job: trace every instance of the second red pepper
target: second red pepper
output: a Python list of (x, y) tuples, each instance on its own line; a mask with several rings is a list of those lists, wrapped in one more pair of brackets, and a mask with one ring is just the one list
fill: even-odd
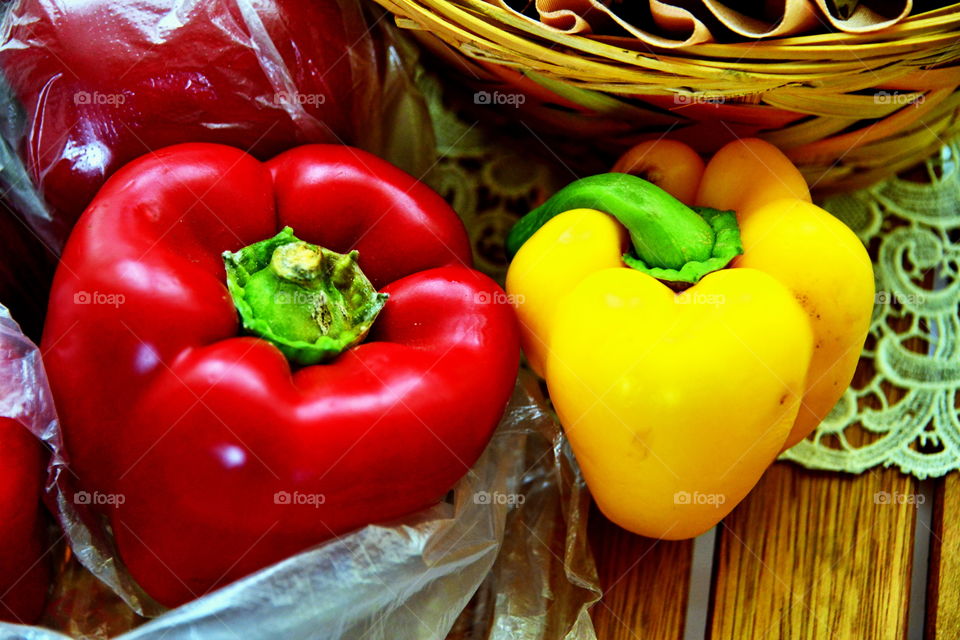
[(17, 421), (0, 416), (0, 620), (24, 624), (34, 623), (42, 612), (50, 576), (49, 561), (45, 556), (44, 535), (45, 522), (42, 516), (40, 497), (43, 486), (43, 459), (41, 447), (34, 436)]

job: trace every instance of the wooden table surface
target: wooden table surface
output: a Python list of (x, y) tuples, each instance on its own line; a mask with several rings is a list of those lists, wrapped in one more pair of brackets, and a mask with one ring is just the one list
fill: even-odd
[[(694, 572), (696, 584), (690, 584), (694, 543), (654, 541), (625, 532), (592, 512), (590, 536), (605, 596), (591, 611), (599, 640), (708, 638), (821, 639), (884, 639), (925, 638), (945, 640), (960, 639), (960, 480), (956, 474), (924, 483), (890, 468), (857, 476), (812, 472), (788, 463), (776, 463), (756, 488), (714, 531), (715, 546), (697, 551), (708, 563)], [(688, 607), (691, 593), (698, 594), (696, 606)], [(933, 514), (930, 522), (924, 521), (924, 514)]]

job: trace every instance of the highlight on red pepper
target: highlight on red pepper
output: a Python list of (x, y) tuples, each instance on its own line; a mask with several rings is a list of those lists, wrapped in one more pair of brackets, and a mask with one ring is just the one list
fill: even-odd
[(395, 519), (439, 501), (477, 459), (505, 409), (519, 365), (519, 339), (514, 312), (496, 283), (471, 268), (470, 247), (462, 222), (438, 194), (387, 162), (347, 146), (299, 146), (263, 164), (235, 148), (210, 144), (186, 144), (167, 148), (128, 164), (102, 187), (70, 237), (54, 282), (43, 340), (46, 366), (62, 420), (67, 453), (82, 486), (110, 522), (122, 561), (145, 591), (164, 605), (177, 605), (317, 543), (363, 525)]

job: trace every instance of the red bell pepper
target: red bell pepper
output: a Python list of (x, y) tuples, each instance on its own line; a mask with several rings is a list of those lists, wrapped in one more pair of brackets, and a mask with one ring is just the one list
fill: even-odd
[(45, 557), (44, 534), (45, 523), (40, 502), (44, 467), (40, 444), (20, 423), (9, 418), (0, 418), (0, 620), (25, 624), (35, 622), (40, 617), (50, 582), (50, 566)]
[[(0, 620), (21, 623), (34, 623), (42, 613), (50, 580), (51, 567), (47, 553), (47, 520), (41, 503), (46, 457), (42, 446), (25, 425), (35, 427), (48, 421), (52, 412), (46, 393), (44, 377), (36, 372), (36, 348), (22, 333), (4, 306), (0, 305), (0, 406), (3, 410), (0, 420)], [(19, 257), (18, 251), (11, 251), (7, 257)]]
[(264, 164), (234, 148), (210, 144), (185, 144), (164, 149), (127, 165), (105, 184), (75, 228), (55, 277), (43, 341), (47, 369), (63, 423), (66, 448), (82, 485), (109, 516), (122, 560), (145, 590), (164, 605), (176, 605), (332, 536), (366, 524), (397, 518), (436, 502), (465, 474), (484, 448), (511, 394), (519, 360), (517, 323), (498, 285), (472, 268), (467, 234), (454, 211), (432, 190), (386, 162), (350, 147), (315, 145), (293, 149)]
[(10, 6), (0, 47), (0, 68), (25, 110), (28, 122), (22, 150), (29, 172), (54, 212), (53, 243), (60, 247), (70, 228), (108, 176), (123, 165), (149, 151), (178, 143), (203, 141), (235, 145), (265, 159), (303, 142), (353, 141), (355, 114), (365, 113), (353, 100), (364, 93), (354, 89), (374, 76), (372, 43), (356, 13), (356, 3), (333, 0), (218, 0), (196, 3), (172, 3), (167, 0), (87, 0), (78, 3), (55, 0), (22, 0)]
[(18, 421), (0, 417), (0, 620), (25, 624), (35, 622), (40, 617), (50, 581), (50, 566), (44, 557), (44, 521), (40, 499), (40, 493), (43, 486), (43, 460), (39, 443)]
[(0, 417), (0, 620), (25, 624), (35, 622), (41, 614), (49, 581), (50, 567), (44, 559), (43, 533), (44, 523), (40, 498), (42, 486), (43, 460), (39, 443), (20, 423), (12, 419)]

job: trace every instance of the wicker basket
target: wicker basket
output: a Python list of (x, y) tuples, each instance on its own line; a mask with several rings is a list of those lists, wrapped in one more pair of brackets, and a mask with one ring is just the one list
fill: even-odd
[(561, 34), (483, 0), (376, 0), (396, 15), (399, 25), (415, 29), (425, 45), (455, 66), (459, 78), (490, 103), (507, 102), (527, 124), (544, 132), (582, 140), (615, 153), (643, 140), (669, 134), (708, 154), (734, 137), (757, 135), (780, 147), (801, 169), (810, 183), (822, 192), (862, 187), (914, 164), (929, 155), (960, 130), (960, 4), (915, 15), (892, 28), (869, 34), (832, 33), (732, 44), (709, 43), (661, 51), (623, 49), (623, 39)]

